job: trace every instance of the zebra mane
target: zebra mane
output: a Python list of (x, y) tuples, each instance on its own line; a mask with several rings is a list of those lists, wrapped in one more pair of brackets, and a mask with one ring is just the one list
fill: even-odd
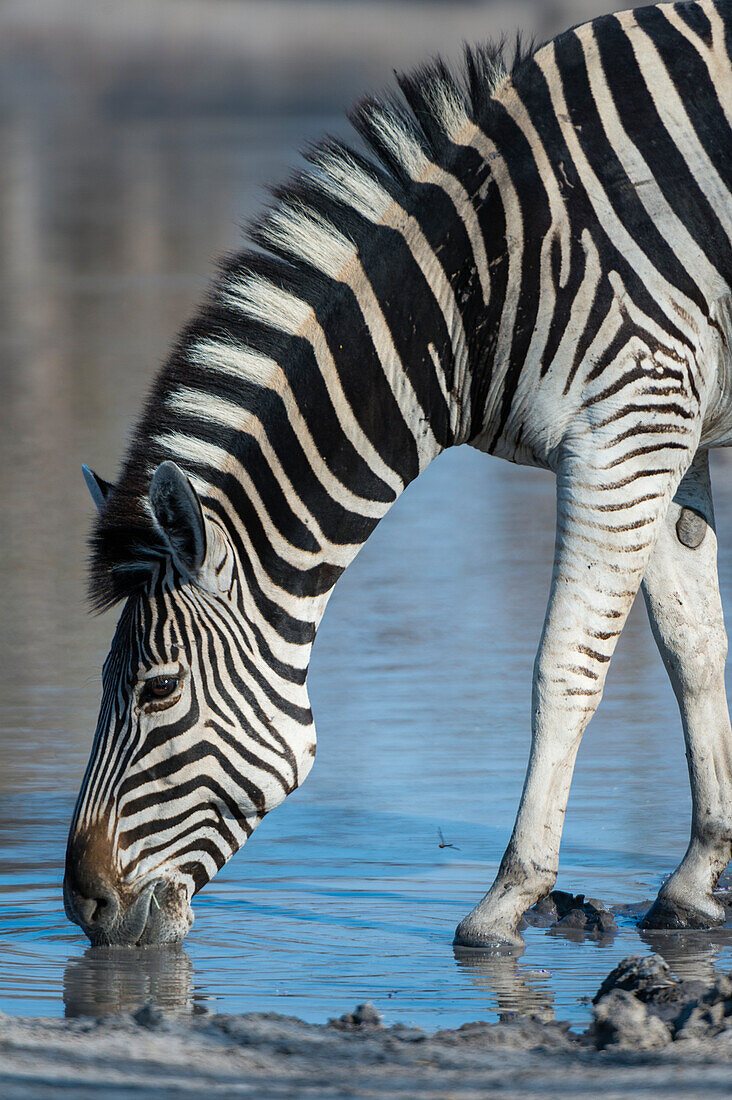
[[(156, 565), (167, 555), (166, 544), (149, 508), (148, 494), (152, 473), (160, 462), (173, 457), (197, 485), (196, 471), (213, 465), (213, 451), (236, 453), (233, 440), (246, 418), (241, 391), (249, 390), (250, 407), (266, 402), (269, 383), (286, 357), (288, 333), (294, 334), (332, 286), (330, 277), (355, 255), (364, 220), (377, 224), (392, 200), (406, 205), (415, 182), (432, 162), (449, 163), (453, 141), (467, 124), (486, 124), (501, 85), (532, 57), (539, 45), (531, 41), (526, 48), (518, 37), (509, 62), (504, 42), (465, 49), (465, 64), (455, 73), (439, 58), (405, 75), (396, 74), (401, 95), (363, 98), (348, 116), (373, 155), (373, 160), (338, 140), (326, 139), (305, 152), (307, 166), (294, 174), (284, 186), (273, 189), (274, 201), (250, 228), (249, 237), (256, 247), (226, 257), (199, 313), (180, 336), (167, 361), (154, 380), (124, 460), (122, 471), (95, 523), (90, 540), (89, 589), (93, 608), (105, 610), (145, 585)], [(240, 405), (239, 424), (225, 424), (220, 407), (236, 389)], [(205, 371), (211, 371), (212, 397), (195, 385)], [(209, 421), (210, 441), (201, 434), (201, 424)], [(196, 421), (196, 435), (190, 435), (191, 417)]]

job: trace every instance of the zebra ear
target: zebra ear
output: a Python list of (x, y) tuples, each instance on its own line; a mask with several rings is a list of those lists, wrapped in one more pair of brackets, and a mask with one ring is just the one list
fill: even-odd
[(82, 465), (82, 472), (87, 486), (97, 509), (100, 513), (103, 512), (107, 499), (113, 487), (112, 484), (104, 480), (95, 473), (86, 465)]
[(206, 554), (206, 528), (200, 501), (190, 481), (179, 467), (173, 461), (165, 461), (154, 471), (149, 492), (149, 499), (153, 514), (167, 542), (176, 565), (184, 572), (196, 577), (200, 570)]

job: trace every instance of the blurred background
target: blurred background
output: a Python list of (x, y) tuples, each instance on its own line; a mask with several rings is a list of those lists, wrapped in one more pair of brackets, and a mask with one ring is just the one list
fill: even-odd
[[(528, 749), (531, 670), (546, 601), (553, 543), (553, 481), (542, 472), (517, 469), (464, 448), (440, 458), (389, 515), (336, 589), (314, 653), (310, 687), (319, 733), (319, 757), (312, 776), (197, 900), (195, 928), (182, 952), (93, 953), (63, 916), (60, 889), (66, 830), (95, 726), (101, 667), (115, 617), (89, 618), (85, 605), (85, 542), (93, 510), (79, 471), (82, 461), (113, 479), (146, 388), (206, 286), (216, 256), (241, 242), (240, 228), (264, 201), (263, 185), (283, 179), (304, 144), (326, 132), (348, 135), (343, 111), (354, 99), (435, 52), (458, 60), (462, 43), (522, 33), (543, 39), (606, 10), (609, 0), (402, 2), (333, 0), (4, 0), (0, 14), (0, 1009), (25, 1014), (112, 1011), (153, 1000), (170, 1008), (278, 1009), (321, 1020), (371, 996), (388, 1016), (432, 1026), (529, 1007), (581, 1021), (588, 1015), (582, 1000), (619, 956), (642, 949), (630, 912), (616, 940), (575, 944), (532, 931), (524, 957), (472, 965), (452, 958), (453, 926), (489, 885), (512, 825)], [(639, 908), (683, 854), (688, 833), (689, 803), (679, 718), (639, 606), (619, 647), (603, 705), (582, 746), (567, 822), (560, 885)], [(725, 456), (715, 456), (723, 587), (730, 593), (732, 490)], [(673, 965), (697, 969), (728, 960), (730, 949), (722, 934), (688, 943)]]

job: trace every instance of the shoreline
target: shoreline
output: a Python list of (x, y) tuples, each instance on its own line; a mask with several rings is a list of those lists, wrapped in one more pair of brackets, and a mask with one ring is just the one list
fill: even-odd
[(0, 1094), (7, 1100), (52, 1096), (65, 1089), (79, 1098), (209, 1095), (272, 1097), (441, 1097), (461, 1100), (499, 1092), (504, 1097), (564, 1096), (594, 1087), (602, 1089), (603, 1099), (646, 1091), (683, 1090), (685, 1098), (727, 1095), (732, 1054), (732, 975), (720, 977), (713, 985), (675, 979), (659, 955), (627, 957), (607, 976), (593, 1000), (593, 1022), (583, 1033), (570, 1032), (569, 1025), (526, 1015), (494, 1023), (477, 1021), (431, 1034), (401, 1023), (385, 1028), (375, 1007), (367, 1004), (326, 1024), (309, 1024), (293, 1017), (269, 1014), (175, 1016), (146, 1005), (134, 1013), (102, 1018), (49, 1019), (0, 1016)]

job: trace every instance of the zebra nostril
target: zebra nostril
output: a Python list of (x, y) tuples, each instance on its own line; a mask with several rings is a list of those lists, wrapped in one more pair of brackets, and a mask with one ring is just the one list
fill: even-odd
[(122, 901), (117, 889), (118, 878), (108, 828), (105, 822), (100, 821), (88, 830), (73, 830), (70, 835), (67, 850), (63, 890), (66, 913), (70, 920), (77, 924), (92, 938), (106, 943), (121, 919)]
[(104, 899), (98, 899), (93, 902), (94, 907), (89, 918), (89, 923), (92, 924), (97, 923), (98, 920), (102, 918), (104, 910), (108, 907), (108, 902)]
[(100, 910), (100, 903), (95, 899), (90, 899), (77, 897), (76, 902), (76, 907), (83, 922), (87, 925), (91, 925), (95, 923)]
[(110, 891), (98, 889), (95, 897), (86, 897), (74, 890), (71, 891), (71, 897), (72, 907), (79, 919), (78, 923), (87, 929), (94, 930), (102, 928), (114, 923), (119, 908), (119, 904), (114, 894)]

